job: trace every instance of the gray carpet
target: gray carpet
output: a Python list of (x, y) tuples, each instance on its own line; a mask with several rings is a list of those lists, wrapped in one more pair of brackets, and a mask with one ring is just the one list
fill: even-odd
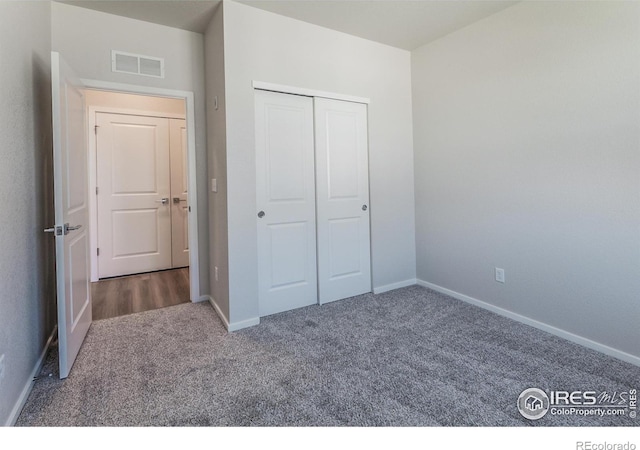
[(93, 323), (69, 379), (60, 382), (57, 376), (55, 351), (51, 352), (17, 423), (21, 426), (517, 426), (640, 426), (640, 420), (620, 417), (546, 417), (534, 422), (522, 418), (516, 408), (516, 399), (525, 388), (622, 391), (640, 387), (639, 368), (429, 290), (415, 286), (375, 296), (365, 295), (325, 305), (313, 306), (265, 318), (259, 326), (228, 334), (209, 304), (186, 304)]

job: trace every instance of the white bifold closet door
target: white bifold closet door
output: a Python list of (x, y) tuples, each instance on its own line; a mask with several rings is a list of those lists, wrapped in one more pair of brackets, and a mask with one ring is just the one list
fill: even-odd
[(256, 90), (255, 97), (257, 214), (259, 291), (259, 301), (260, 317), (317, 303), (316, 237), (315, 214), (313, 109), (312, 98)]
[(368, 159), (367, 105), (363, 104), (315, 97), (315, 133), (317, 216), (317, 236), (319, 303), (325, 303), (366, 293), (371, 291), (370, 241)]
[(368, 173), (367, 112), (365, 104), (255, 90), (258, 251), (259, 295), (260, 315), (264, 316), (300, 307), (342, 299), (371, 291)]

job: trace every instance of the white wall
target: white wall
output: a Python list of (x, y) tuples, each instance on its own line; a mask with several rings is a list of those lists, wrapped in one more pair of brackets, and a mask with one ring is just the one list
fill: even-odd
[[(627, 359), (640, 363), (640, 102), (640, 4), (631, 2), (523, 2), (412, 52), (417, 232), (417, 270), (419, 278), (592, 341)], [(506, 284), (494, 282), (495, 266), (506, 269)]]
[(233, 2), (223, 4), (226, 100), (230, 320), (233, 324), (258, 318), (255, 157), (254, 140), (254, 105), (252, 81), (256, 80), (370, 98), (369, 112), (370, 178), (373, 284), (378, 287), (415, 279), (415, 238), (410, 60), (409, 52), (386, 46)]
[[(200, 285), (201, 295), (208, 294), (209, 281), (208, 244), (208, 208), (206, 131), (203, 35), (173, 28), (54, 2), (52, 6), (52, 48), (60, 53), (81, 78), (120, 83), (194, 92), (195, 102), (195, 130), (198, 190), (198, 212)], [(165, 58), (165, 79), (111, 72), (111, 50), (115, 50)]]
[(0, 109), (2, 129), (0, 136), (0, 193), (6, 212), (0, 215), (0, 231), (3, 237), (0, 253), (0, 355), (4, 355), (5, 373), (0, 383), (0, 426), (11, 423), (15, 419), (41, 357), (48, 337), (56, 324), (54, 240), (53, 236), (43, 233), (42, 229), (53, 225), (51, 111), (50, 58), (51, 45), (50, 32), (50, 6), (48, 2), (4, 2), (0, 3)]
[[(227, 214), (226, 125), (225, 107), (224, 38), (223, 6), (221, 2), (215, 11), (205, 35), (206, 87), (208, 108), (207, 113), (208, 170), (209, 178), (217, 179), (217, 192), (209, 194), (210, 275), (210, 290), (213, 303), (220, 315), (228, 322), (229, 315), (228, 240)], [(218, 267), (218, 279), (216, 282), (214, 270)], [(214, 106), (216, 96), (218, 101), (218, 110)]]

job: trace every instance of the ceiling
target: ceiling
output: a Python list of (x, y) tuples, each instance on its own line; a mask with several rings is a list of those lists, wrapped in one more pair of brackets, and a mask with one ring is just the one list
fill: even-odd
[[(493, 14), (512, 5), (518, 1), (487, 0), (237, 0), (244, 4), (399, 48), (411, 50)], [(204, 32), (220, 0), (61, 0), (65, 3), (200, 33)]]
[(242, 3), (318, 25), (407, 50), (412, 50), (445, 35), (517, 3), (512, 1), (417, 0), (410, 1), (402, 0), (356, 0), (352, 1), (324, 0), (281, 1), (275, 0), (239, 0)]
[(56, 0), (62, 3), (78, 6), (103, 12), (167, 26), (196, 32), (204, 33), (220, 0)]

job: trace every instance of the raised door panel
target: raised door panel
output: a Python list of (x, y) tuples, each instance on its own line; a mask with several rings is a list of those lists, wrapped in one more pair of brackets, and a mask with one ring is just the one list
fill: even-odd
[[(157, 151), (156, 139), (163, 139), (158, 134), (157, 125), (149, 123), (120, 123), (114, 120), (106, 126), (110, 126), (110, 130), (101, 130), (101, 136), (108, 131), (112, 135), (110, 171), (112, 194), (117, 195), (159, 194), (158, 189), (164, 187), (159, 179), (158, 166), (162, 166), (162, 162), (157, 159), (164, 157), (163, 153)], [(100, 151), (107, 152), (106, 148), (99, 148)]]

